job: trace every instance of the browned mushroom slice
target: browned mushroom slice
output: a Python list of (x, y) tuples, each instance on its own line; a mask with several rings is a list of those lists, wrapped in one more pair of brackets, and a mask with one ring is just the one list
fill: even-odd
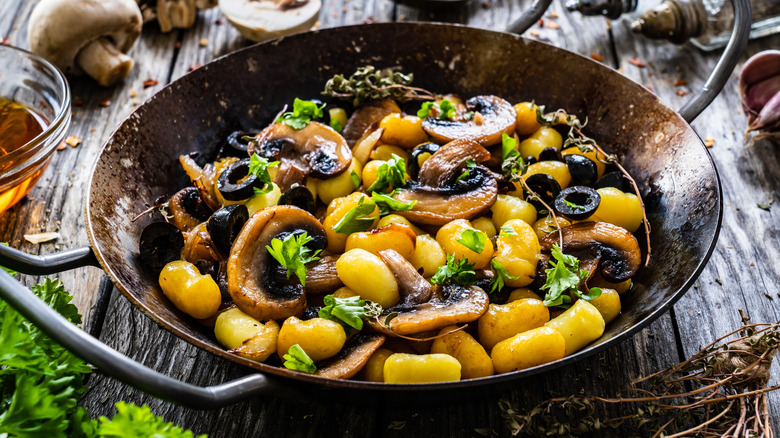
[(343, 135), (350, 147), (354, 146), (357, 141), (362, 138), (365, 133), (378, 127), (382, 119), (388, 115), (394, 113), (401, 113), (401, 110), (395, 102), (388, 100), (379, 100), (370, 102), (357, 109), (352, 115), (348, 121), (342, 132)]
[(186, 187), (172, 196), (168, 203), (168, 211), (172, 215), (171, 222), (183, 232), (187, 232), (194, 228), (201, 223), (209, 219), (212, 211), (205, 203), (201, 197), (198, 189), (194, 187)]
[(316, 218), (302, 209), (292, 206), (275, 206), (260, 211), (254, 214), (244, 226), (232, 246), (227, 267), (228, 291), (240, 310), (258, 320), (265, 321), (272, 319), (281, 320), (291, 316), (300, 315), (306, 307), (306, 299), (303, 287), (294, 275), (287, 280), (278, 262), (268, 253), (266, 246), (270, 246), (273, 238), (282, 239), (290, 235), (296, 235), (306, 232), (312, 239), (307, 246), (312, 250), (323, 249), (327, 246), (327, 239), (324, 228)]
[(325, 256), (307, 266), (306, 285), (305, 290), (307, 294), (321, 294), (330, 293), (343, 286), (343, 283), (338, 276), (336, 269), (336, 262), (340, 256), (331, 254), (330, 256)]
[[(415, 271), (412, 265), (393, 250), (383, 250), (378, 252), (397, 279), (400, 293), (404, 295), (402, 303), (387, 309), (378, 318), (366, 321), (368, 325), (376, 331), (392, 336), (401, 335), (405, 336), (440, 329), (449, 325), (465, 323), (475, 321), (487, 310), (489, 302), (488, 295), (480, 288), (475, 286), (467, 287), (455, 285), (437, 286), (431, 284)], [(398, 313), (396, 317), (385, 323), (389, 315)]]
[[(623, 228), (606, 222), (580, 222), (560, 229), (563, 234), (563, 252), (578, 257), (580, 261), (580, 266), (586, 269), (598, 269), (603, 278), (609, 282), (618, 283), (626, 280), (633, 276), (639, 268), (641, 263), (641, 252), (635, 236)], [(558, 233), (552, 233), (541, 239), (540, 243), (543, 254), (549, 255), (553, 244), (559, 243)]]
[(436, 117), (428, 117), (423, 120), (422, 127), (434, 140), (440, 143), (445, 143), (457, 139), (467, 139), (475, 141), (484, 146), (488, 146), (501, 143), (502, 134), (506, 133), (510, 135), (514, 133), (517, 115), (512, 105), (499, 96), (474, 96), (465, 103), (466, 113), (474, 113), (467, 121), (461, 121), (459, 116), (456, 120), (443, 119)]
[(397, 192), (392, 196), (396, 200), (407, 203), (417, 201), (412, 210), (398, 213), (411, 221), (424, 224), (443, 225), (455, 219), (472, 219), (489, 209), (497, 198), (497, 183), (490, 171), (482, 166), (470, 168), (466, 178), (458, 178), (464, 174), (466, 160), (472, 159), (479, 163), (489, 158), (489, 154), (483, 147), (472, 141), (455, 140), (443, 146), (425, 161), (419, 172), (418, 183), (410, 182), (408, 187)]
[(328, 126), (318, 122), (310, 122), (302, 129), (297, 130), (283, 123), (275, 123), (266, 128), (256, 136), (256, 143), (252, 143), (250, 154), (255, 153), (270, 160), (281, 160), (280, 170), (274, 181), (291, 187), (293, 183), (303, 184), (307, 175), (311, 175), (317, 178), (326, 179), (336, 175), (347, 169), (352, 160), (352, 153), (344, 138), (337, 132)]
[(358, 373), (366, 364), (372, 355), (385, 341), (385, 336), (374, 334), (361, 333), (351, 338), (337, 355), (318, 364), (318, 368), (315, 375), (335, 379), (349, 379)]

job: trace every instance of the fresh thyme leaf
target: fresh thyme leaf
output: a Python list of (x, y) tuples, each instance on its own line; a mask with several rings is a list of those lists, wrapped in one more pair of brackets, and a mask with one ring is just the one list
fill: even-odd
[(546, 115), (544, 113), (545, 105), (536, 106), (536, 115), (537, 123), (543, 126), (552, 126), (557, 120), (556, 114)]
[(550, 307), (560, 306), (565, 308), (571, 301), (570, 293), (588, 301), (597, 298), (602, 292), (600, 288), (592, 288), (586, 293), (581, 292), (578, 287), (582, 279), (587, 278), (588, 272), (579, 268), (579, 261), (576, 257), (564, 254), (556, 243), (552, 248), (552, 255), (558, 262), (549, 261), (553, 268), (546, 270), (547, 278), (545, 283), (539, 290), (547, 290), (544, 300), (545, 306)]
[(470, 286), (476, 283), (476, 273), (473, 269), (475, 264), (468, 263), (468, 259), (464, 257), (456, 261), (453, 255), (447, 255), (447, 264), (439, 267), (434, 275), (430, 280), (434, 285), (442, 285), (446, 283), (451, 283), (463, 286)]
[(584, 210), (587, 209), (583, 206), (576, 204), (565, 199), (564, 198), (564, 202), (566, 206), (575, 210)]
[(270, 247), (266, 246), (269, 254), (287, 269), (286, 277), (289, 279), (293, 273), (297, 276), (302, 286), (305, 286), (305, 282), (307, 270), (305, 264), (313, 261), (320, 260), (317, 256), (321, 250), (316, 250), (313, 254), (306, 244), (312, 240), (305, 231), (304, 233), (297, 235), (290, 234), (282, 240), (276, 238), (272, 239)]
[(512, 227), (508, 225), (503, 225), (505, 226), (500, 227), (500, 231), (501, 235), (518, 235)]
[(392, 156), (388, 162), (381, 165), (377, 170), (377, 179), (368, 189), (368, 191), (377, 192), (383, 192), (390, 188), (397, 189), (403, 187), (406, 183), (405, 175), (406, 173), (406, 167), (404, 159), (393, 153)]
[(360, 186), (361, 182), (360, 176), (357, 174), (355, 170), (352, 170), (350, 175), (353, 185), (357, 188)]
[(341, 133), (343, 129), (343, 128), (340, 122), (339, 121), (335, 119), (331, 119), (330, 126), (332, 128), (337, 132)]
[(372, 199), (379, 208), (380, 212), (380, 216), (385, 216), (394, 212), (403, 212), (411, 210), (418, 201), (414, 200), (408, 203), (396, 200), (391, 197), (394, 193), (388, 195), (377, 192), (372, 192)]
[(315, 102), (303, 100), (295, 98), (292, 112), (286, 112), (279, 117), (275, 123), (283, 123), (297, 130), (303, 129), (305, 127), (315, 118), (320, 118), (324, 115), (323, 110), (325, 106), (324, 104), (320, 107)]
[(511, 275), (503, 265), (495, 258), (491, 260), (491, 265), (494, 271), (494, 276), (490, 283), (491, 288), (490, 293), (495, 293), (493, 292), (500, 291), (504, 287), (506, 280), (515, 280), (519, 278), (519, 277)]
[(351, 234), (355, 232), (362, 232), (371, 228), (375, 219), (373, 216), (369, 217), (369, 216), (377, 207), (373, 201), (364, 202), (366, 198), (364, 195), (358, 202), (358, 205), (352, 208), (333, 228), (335, 232), (343, 234)]
[(365, 66), (360, 68), (347, 79), (342, 75), (336, 75), (326, 82), (323, 95), (345, 100), (351, 100), (356, 108), (369, 101), (380, 99), (391, 99), (403, 101), (420, 98), (418, 90), (409, 86), (413, 80), (413, 75), (393, 71), (389, 69), (379, 70), (372, 66)]
[(311, 374), (316, 373), (316, 367), (313, 361), (298, 344), (294, 344), (289, 348), (288, 353), (283, 355), (284, 362), (283, 364), (286, 368)]
[(259, 196), (271, 192), (273, 189), (272, 179), (268, 171), (268, 167), (275, 167), (279, 165), (279, 161), (270, 162), (265, 158), (260, 156), (255, 153), (250, 157), (249, 174), (253, 175), (266, 185), (261, 189), (257, 188), (253, 188), (254, 196)]
[(357, 296), (346, 298), (337, 298), (332, 295), (328, 295), (323, 298), (325, 306), (319, 310), (318, 316), (321, 318), (332, 320), (341, 324), (346, 330), (350, 327), (360, 331), (363, 326), (363, 319), (377, 316), (381, 314), (383, 309), (379, 304), (364, 300)]
[(501, 168), (504, 175), (509, 178), (514, 180), (526, 172), (527, 165), (517, 149), (517, 139), (511, 137), (505, 133), (502, 133), (502, 161)]
[(481, 231), (471, 229), (467, 229), (462, 232), (461, 238), (456, 241), (462, 245), (478, 254), (480, 254), (484, 250), (487, 237), (485, 233)]

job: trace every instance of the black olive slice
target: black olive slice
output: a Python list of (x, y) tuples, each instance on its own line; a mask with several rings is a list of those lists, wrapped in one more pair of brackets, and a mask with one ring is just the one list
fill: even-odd
[[(549, 206), (552, 204), (561, 191), (560, 184), (549, 174), (540, 173), (529, 176), (526, 180), (526, 183), (531, 190), (535, 193)], [(539, 210), (545, 209), (544, 205), (536, 199), (530, 199), (529, 202)]]
[(572, 177), (570, 185), (575, 186), (581, 185), (584, 186), (591, 186), (596, 182), (598, 175), (597, 166), (592, 160), (582, 155), (575, 154), (565, 155), (564, 160)]
[(417, 146), (412, 152), (410, 158), (406, 164), (407, 168), (407, 172), (409, 176), (413, 179), (417, 179), (419, 173), (420, 167), (423, 164), (419, 162), (419, 157), (424, 154), (427, 153), (432, 155), (434, 153), (438, 150), (440, 146), (435, 143), (429, 142)]
[(248, 210), (246, 206), (242, 204), (232, 204), (224, 207), (216, 211), (209, 219), (207, 225), (207, 229), (212, 241), (217, 249), (224, 254), (229, 254), (231, 246), (233, 242), (249, 218)]
[(606, 174), (592, 185), (596, 189), (608, 187), (613, 187), (627, 193), (634, 193), (633, 188), (629, 179), (624, 176), (621, 171), (614, 171)]
[(314, 215), (316, 212), (316, 202), (311, 192), (307, 187), (299, 185), (295, 185), (282, 194), (278, 201), (278, 205), (290, 205), (298, 207)]
[(224, 170), (220, 175), (217, 181), (217, 188), (221, 194), (226, 200), (237, 201), (247, 199), (254, 195), (254, 188), (262, 189), (266, 185), (254, 175), (249, 174), (250, 158), (246, 158), (233, 163)]
[(179, 259), (184, 246), (184, 238), (182, 233), (177, 227), (170, 223), (166, 222), (153, 222), (144, 228), (141, 234), (139, 246), (141, 261), (157, 273), (168, 263)]
[(220, 156), (225, 157), (232, 156), (242, 158), (248, 156), (248, 148), (251, 141), (245, 140), (246, 137), (250, 137), (254, 138), (256, 136), (256, 132), (242, 131), (238, 130), (233, 132), (228, 135), (222, 147), (222, 151)]
[(583, 186), (572, 186), (560, 192), (554, 203), (554, 207), (556, 211), (571, 220), (582, 220), (592, 215), (596, 210), (600, 203), (600, 195), (594, 189)]
[(538, 161), (564, 161), (561, 152), (557, 149), (553, 147), (547, 147), (539, 154)]

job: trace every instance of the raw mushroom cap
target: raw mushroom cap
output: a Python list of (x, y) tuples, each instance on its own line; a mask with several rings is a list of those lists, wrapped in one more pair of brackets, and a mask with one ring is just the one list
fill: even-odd
[(308, 30), (316, 23), (321, 7), (321, 0), (308, 0), (299, 5), (287, 6), (280, 6), (276, 2), (267, 0), (219, 0), (219, 8), (228, 20), (244, 37), (253, 41), (259, 42), (278, 37)]

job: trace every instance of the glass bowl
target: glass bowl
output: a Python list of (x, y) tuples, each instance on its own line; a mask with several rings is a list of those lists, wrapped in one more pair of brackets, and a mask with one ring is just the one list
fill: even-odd
[(0, 98), (24, 106), (43, 122), (43, 131), (23, 145), (7, 153), (0, 150), (0, 213), (12, 206), (25, 196), (40, 178), (49, 163), (56, 148), (64, 139), (71, 117), (71, 99), (69, 86), (62, 72), (48, 61), (36, 55), (21, 49), (5, 45), (0, 45), (0, 91)]

